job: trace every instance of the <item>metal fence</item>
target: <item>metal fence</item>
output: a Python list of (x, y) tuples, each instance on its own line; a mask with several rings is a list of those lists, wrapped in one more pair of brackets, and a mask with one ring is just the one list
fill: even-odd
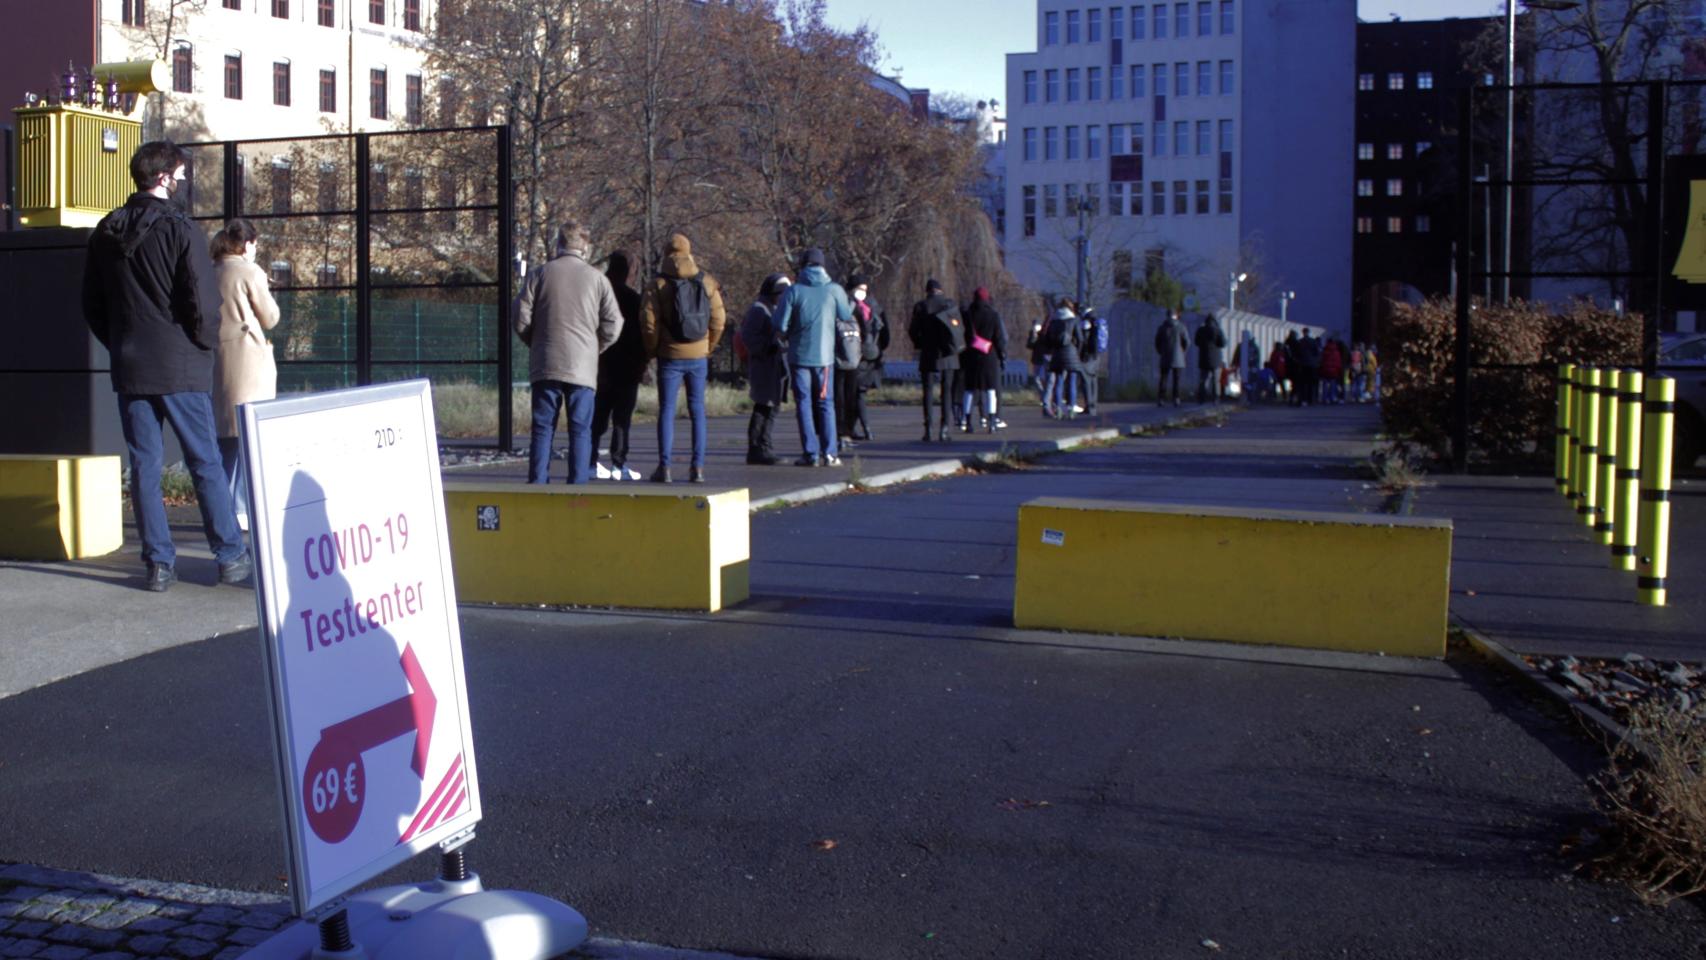
[(256, 263), (269, 272), (282, 321), (273, 333), (281, 392), (324, 389), (425, 377), (437, 386), (463, 382), (491, 390), (497, 443), (502, 450), (514, 447), (514, 427), (508, 390), (517, 369), (526, 370), (525, 348), (516, 343), (509, 324), (514, 282), (510, 132), (506, 126), (474, 127), (190, 144), (189, 210), (194, 219), (218, 224), (239, 216), (253, 221), (261, 235)]

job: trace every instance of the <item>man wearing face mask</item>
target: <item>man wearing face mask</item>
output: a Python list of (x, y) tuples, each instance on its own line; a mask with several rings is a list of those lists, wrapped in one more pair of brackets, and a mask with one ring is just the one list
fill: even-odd
[(88, 245), (82, 296), (84, 316), (93, 334), (109, 350), (111, 375), (131, 464), (130, 492), (146, 569), (145, 589), (163, 593), (176, 581), (175, 550), (160, 491), (164, 452), (164, 424), (169, 421), (184, 453), (221, 584), (247, 580), (253, 570), (240, 533), (218, 451), (211, 393), (219, 333), (221, 301), (207, 240), (172, 199), (184, 179), (188, 153), (167, 140), (144, 143), (130, 159), (130, 171), (138, 191), (97, 225)]

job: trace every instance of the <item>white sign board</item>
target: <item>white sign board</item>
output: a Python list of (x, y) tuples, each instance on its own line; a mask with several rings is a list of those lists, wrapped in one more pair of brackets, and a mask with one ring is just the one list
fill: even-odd
[(359, 884), (476, 823), (481, 815), (430, 388), (423, 380), (259, 402), (240, 407), (243, 455), (248, 470), (259, 620), (266, 649), (295, 908), (305, 916)]

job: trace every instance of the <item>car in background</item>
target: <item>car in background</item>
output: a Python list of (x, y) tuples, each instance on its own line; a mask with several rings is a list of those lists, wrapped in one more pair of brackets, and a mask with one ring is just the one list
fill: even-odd
[(1690, 470), (1706, 450), (1706, 332), (1677, 334), (1668, 334), (1661, 338), (1658, 373), (1675, 378), (1677, 407), (1675, 427), (1675, 448), (1673, 470)]

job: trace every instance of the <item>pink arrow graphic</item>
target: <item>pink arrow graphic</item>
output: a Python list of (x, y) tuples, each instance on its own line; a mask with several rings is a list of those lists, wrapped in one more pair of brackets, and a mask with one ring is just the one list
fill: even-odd
[(405, 646), (400, 663), (411, 693), (323, 729), (321, 737), (311, 752), (302, 784), (303, 801), (310, 827), (320, 840), (336, 844), (349, 836), (358, 821), (367, 793), (362, 753), (412, 732), (417, 736), (410, 767), (417, 777), (424, 779), (436, 711), (436, 698), (411, 646)]

